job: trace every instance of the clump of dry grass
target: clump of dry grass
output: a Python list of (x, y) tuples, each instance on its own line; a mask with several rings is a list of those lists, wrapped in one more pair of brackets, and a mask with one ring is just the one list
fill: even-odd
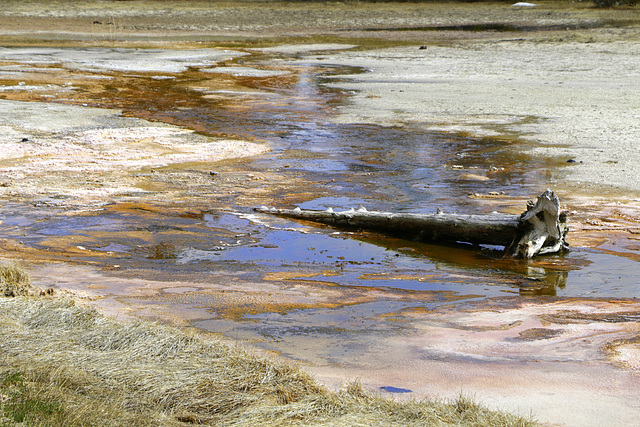
[(38, 425), (180, 426), (194, 424), (223, 426), (294, 425), (338, 426), (439, 426), (458, 425), (481, 426), (528, 426), (536, 423), (516, 416), (489, 411), (462, 397), (451, 403), (432, 401), (401, 403), (373, 396), (354, 383), (337, 393), (330, 392), (297, 367), (251, 353), (239, 347), (170, 328), (142, 322), (123, 324), (103, 316), (94, 309), (80, 306), (67, 298), (0, 298), (0, 324), (4, 337), (0, 344), (0, 425), (18, 421)]
[(14, 264), (10, 265), (0, 265), (0, 296), (8, 297), (23, 296), (36, 296), (53, 295), (54, 292), (52, 288), (45, 290), (30, 283), (29, 275), (20, 267), (17, 265)]
[(7, 297), (11, 297), (21, 295), (30, 295), (34, 293), (35, 289), (30, 283), (28, 274), (22, 269), (16, 265), (0, 265), (0, 295)]

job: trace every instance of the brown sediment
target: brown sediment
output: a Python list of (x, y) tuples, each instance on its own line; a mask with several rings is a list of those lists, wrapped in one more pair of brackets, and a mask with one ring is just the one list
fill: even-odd
[[(167, 71), (150, 72), (146, 71), (126, 72), (108, 69), (87, 71), (75, 70), (72, 66), (55, 64), (21, 72), (13, 79), (0, 79), (0, 83), (5, 86), (2, 95), (5, 100), (51, 102), (122, 110), (126, 116), (171, 124), (213, 136), (256, 139), (250, 130), (257, 109), (271, 108), (274, 112), (288, 110), (290, 114), (304, 116), (308, 113), (290, 108), (290, 104), (301, 101), (291, 89), (299, 80), (300, 76), (328, 70), (309, 66), (287, 66), (285, 74), (267, 77), (234, 76), (230, 73), (212, 73), (207, 71), (213, 64), (176, 73)], [(335, 99), (340, 93), (328, 91), (322, 96)], [(266, 66), (257, 61), (262, 70)], [(313, 111), (315, 117), (321, 111)], [(10, 65), (1, 61), (0, 65)]]
[[(600, 322), (601, 323), (615, 323), (636, 322), (640, 322), (640, 311), (620, 312), (595, 312), (587, 313), (575, 310), (561, 310), (553, 313), (543, 314), (539, 316), (542, 321), (557, 324), (584, 324)], [(621, 307), (625, 307), (620, 302), (616, 302), (616, 306)]]
[(263, 279), (271, 281), (282, 281), (295, 279), (308, 278), (320, 276), (327, 277), (336, 276), (340, 273), (333, 271), (322, 271), (321, 273), (315, 272), (310, 272), (306, 273), (301, 271), (299, 272), (270, 272), (263, 275)]
[(235, 321), (249, 320), (249, 316), (267, 313), (285, 314), (295, 310), (309, 310), (332, 309), (371, 302), (388, 300), (412, 302), (436, 302), (451, 301), (469, 298), (469, 296), (461, 296), (451, 292), (440, 291), (424, 292), (389, 289), (343, 286), (339, 286), (330, 282), (286, 279), (276, 281), (278, 286), (267, 291), (256, 290), (261, 285), (245, 285), (243, 290), (204, 290), (181, 292), (165, 292), (144, 297), (118, 297), (119, 302), (125, 302), (129, 305), (147, 306), (151, 307), (157, 304), (167, 306), (167, 312), (176, 313), (176, 307), (184, 307), (178, 310), (187, 310), (192, 306), (209, 311), (217, 318)]
[(638, 236), (640, 232), (640, 209), (637, 204), (623, 199), (617, 202), (608, 201), (597, 198), (592, 198), (587, 201), (583, 200), (578, 202), (569, 201), (568, 210), (572, 211), (570, 215), (572, 223), (571, 230), (571, 245), (595, 248), (605, 253), (627, 258), (636, 261), (640, 261), (640, 246)]
[(561, 334), (562, 330), (558, 329), (536, 328), (531, 328), (520, 332), (518, 337), (514, 338), (518, 340), (529, 341), (552, 338)]
[[(146, 297), (119, 297), (118, 300), (129, 306), (138, 306), (144, 310), (158, 306), (167, 308), (167, 311), (175, 313), (172, 317), (180, 318), (179, 313), (192, 307), (208, 311), (214, 318), (234, 321), (251, 321), (249, 316), (266, 313), (284, 314), (296, 310), (324, 308), (334, 308), (339, 305), (352, 303), (348, 298), (340, 302), (303, 302), (299, 300), (310, 299), (303, 296), (275, 292), (267, 294), (251, 290), (241, 291), (224, 291), (205, 291), (174, 293), (167, 293)], [(166, 317), (157, 311), (155, 315), (161, 318)]]
[[(437, 309), (427, 309), (423, 307), (410, 308), (401, 310), (393, 315), (406, 317), (416, 320), (423, 319), (457, 329), (473, 331), (492, 331), (516, 329), (518, 334), (531, 335), (544, 335), (543, 329), (550, 330), (556, 335), (572, 332), (568, 325), (584, 325), (585, 330), (592, 326), (597, 329), (602, 324), (624, 324), (619, 327), (606, 327), (607, 332), (612, 330), (631, 333), (640, 332), (640, 303), (634, 299), (599, 299), (547, 297), (505, 297), (470, 301), (460, 304), (441, 306)], [(539, 327), (526, 327), (532, 323), (524, 318), (534, 318)], [(553, 329), (552, 325), (566, 327)]]
[[(617, 349), (625, 348), (625, 357), (633, 360), (640, 334), (640, 306), (637, 300), (589, 300), (578, 298), (565, 298), (548, 301), (544, 299), (523, 299), (517, 300), (495, 299), (482, 302), (459, 304), (449, 309), (441, 308), (436, 310), (413, 309), (400, 311), (396, 315), (413, 319), (413, 326), (425, 332), (416, 336), (416, 340), (422, 340), (426, 345), (446, 351), (451, 351), (458, 346), (477, 356), (488, 355), (496, 348), (502, 348), (502, 356), (522, 358), (529, 360), (553, 358), (555, 354), (570, 354), (577, 360), (610, 360), (616, 363), (621, 356)], [(532, 347), (511, 347), (507, 342), (531, 342)], [(438, 335), (447, 333), (450, 342), (438, 344)], [(540, 341), (541, 349), (534, 345), (535, 341)], [(544, 356), (535, 354), (539, 351), (545, 351)], [(429, 331), (435, 335), (430, 338)]]

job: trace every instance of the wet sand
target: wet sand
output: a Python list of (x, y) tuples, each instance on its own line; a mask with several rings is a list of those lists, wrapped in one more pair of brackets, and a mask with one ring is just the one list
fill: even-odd
[[(281, 186), (281, 195), (301, 191), (308, 183), (279, 169), (257, 172), (220, 160), (259, 155), (269, 149), (263, 141), (197, 134), (187, 126), (167, 125), (157, 117), (123, 117), (117, 109), (91, 108), (88, 80), (131, 77), (133, 84), (114, 88), (124, 94), (134, 86), (136, 73), (165, 79), (190, 67), (203, 70), (229, 66), (236, 79), (255, 75), (285, 79), (289, 66), (334, 64), (369, 69), (366, 74), (340, 76), (340, 81), (330, 85), (348, 93), (350, 101), (330, 117), (334, 123), (416, 126), (433, 131), (494, 138), (532, 155), (549, 159), (543, 186), (551, 186), (572, 209), (574, 244), (637, 261), (639, 257), (640, 183), (636, 169), (640, 155), (635, 143), (640, 135), (638, 108), (638, 10), (596, 11), (582, 6), (566, 9), (555, 3), (522, 10), (505, 5), (331, 5), (220, 5), (165, 2), (152, 13), (135, 2), (84, 2), (76, 7), (40, 8), (38, 2), (7, 2), (0, 11), (3, 42), (17, 47), (1, 50), (3, 93), (15, 101), (1, 101), (0, 195), (4, 205), (19, 203), (34, 207), (30, 214), (74, 216), (86, 210), (111, 209), (166, 213), (185, 219), (212, 200), (251, 207), (274, 193), (262, 186)], [(106, 268), (94, 251), (90, 262), (86, 256), (91, 238), (73, 236), (37, 246), (22, 243), (30, 237), (13, 235), (2, 241), (2, 258), (30, 260), (29, 269), (36, 284), (68, 289), (116, 317), (135, 316), (202, 328), (267, 350), (288, 347), (298, 350), (279, 353), (299, 361), (331, 387), (356, 379), (372, 391), (388, 385), (412, 389), (411, 397), (452, 397), (462, 391), (493, 407), (530, 414), (544, 422), (563, 425), (632, 425), (639, 415), (638, 304), (635, 298), (506, 297), (475, 303), (429, 306), (447, 300), (447, 295), (335, 286), (325, 278), (289, 271), (247, 279), (241, 267), (215, 276), (195, 271), (167, 278), (149, 270), (134, 274), (114, 265)], [(239, 317), (272, 326), (310, 308), (319, 309), (315, 326), (334, 316), (356, 331), (348, 342), (336, 343), (335, 335), (292, 333), (273, 337), (274, 345), (234, 323)], [(265, 93), (213, 76), (211, 82), (185, 83), (211, 99), (235, 97), (239, 113), (244, 101), (265, 102)], [(447, 27), (433, 32), (432, 26), (488, 24), (497, 18), (510, 25), (533, 26), (535, 31), (469, 31)], [(372, 319), (360, 312), (376, 301), (409, 301), (406, 307)], [(244, 68), (234, 60), (252, 54), (275, 55), (268, 69)], [(490, 206), (505, 206), (511, 198), (479, 194)], [(128, 54), (123, 48), (154, 46), (142, 56)], [(170, 247), (156, 245), (152, 256), (172, 256)], [(210, 167), (211, 163), (225, 170), (224, 183)], [(93, 58), (86, 53), (95, 47), (106, 48)], [(47, 81), (52, 86), (32, 86), (30, 81)], [(478, 174), (477, 170), (460, 169), (460, 174)], [(313, 35), (319, 40), (289, 39)], [(42, 103), (48, 98), (68, 105)], [(136, 239), (150, 230), (136, 229)], [(79, 50), (60, 51), (59, 44)], [(190, 48), (186, 56), (174, 47)], [(383, 46), (391, 40), (399, 44), (391, 48)], [(217, 47), (218, 41), (237, 45)], [(59, 62), (68, 74), (59, 75)]]

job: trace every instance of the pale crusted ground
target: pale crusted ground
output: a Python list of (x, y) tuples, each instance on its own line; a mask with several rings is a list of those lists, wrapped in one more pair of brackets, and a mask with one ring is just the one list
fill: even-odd
[(195, 134), (192, 130), (142, 120), (122, 117), (117, 111), (86, 107), (12, 101), (0, 101), (0, 187), (0, 195), (13, 200), (46, 200), (49, 196), (57, 199), (59, 204), (78, 208), (99, 206), (123, 196), (143, 195), (145, 191), (141, 187), (144, 180), (136, 172), (144, 168), (161, 168), (172, 164), (206, 162), (257, 155), (268, 150), (268, 146), (241, 140), (213, 138)]

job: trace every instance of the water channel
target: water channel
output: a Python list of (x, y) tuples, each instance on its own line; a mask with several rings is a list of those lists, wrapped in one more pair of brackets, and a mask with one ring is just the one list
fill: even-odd
[[(134, 173), (150, 182), (143, 193), (110, 201), (94, 209), (69, 209), (54, 198), (5, 200), (0, 207), (0, 236), (52, 260), (90, 265), (127, 280), (151, 278), (165, 284), (149, 294), (128, 295), (105, 286), (105, 295), (127, 305), (167, 310), (196, 327), (312, 363), (348, 365), (378, 337), (412, 333), (398, 313), (473, 303), (497, 297), (571, 297), (626, 298), (640, 294), (635, 259), (575, 246), (568, 254), (542, 257), (530, 262), (504, 260), (494, 249), (433, 245), (399, 240), (371, 233), (347, 232), (256, 214), (251, 209), (257, 206), (346, 209), (363, 205), (370, 210), (417, 212), (449, 211), (482, 213), (507, 209), (517, 214), (525, 208), (511, 204), (544, 191), (549, 174), (558, 174), (558, 159), (531, 158), (518, 153), (518, 141), (433, 133), (417, 124), (394, 127), (334, 123), (339, 105), (349, 102), (349, 93), (332, 87), (337, 77), (367, 72), (363, 69), (286, 63), (287, 57), (253, 54), (225, 63), (227, 72), (215, 73), (195, 67), (171, 74), (94, 71), (91, 85), (85, 71), (62, 69), (79, 89), (53, 99), (44, 93), (4, 90), (4, 98), (122, 109), (124, 116), (184, 126), (206, 136), (248, 139), (269, 146), (269, 152), (253, 157), (210, 163), (175, 164), (159, 168), (141, 167)], [(286, 298), (269, 297), (272, 286), (299, 292)], [(1, 84), (12, 88), (30, 76), (5, 77)], [(244, 282), (254, 286), (252, 295), (236, 288)], [(175, 201), (162, 196), (164, 188), (171, 188)], [(53, 283), (62, 286), (74, 278), (56, 278)], [(242, 70), (269, 71), (256, 77)], [(492, 193), (504, 196), (493, 198), (473, 197)]]

